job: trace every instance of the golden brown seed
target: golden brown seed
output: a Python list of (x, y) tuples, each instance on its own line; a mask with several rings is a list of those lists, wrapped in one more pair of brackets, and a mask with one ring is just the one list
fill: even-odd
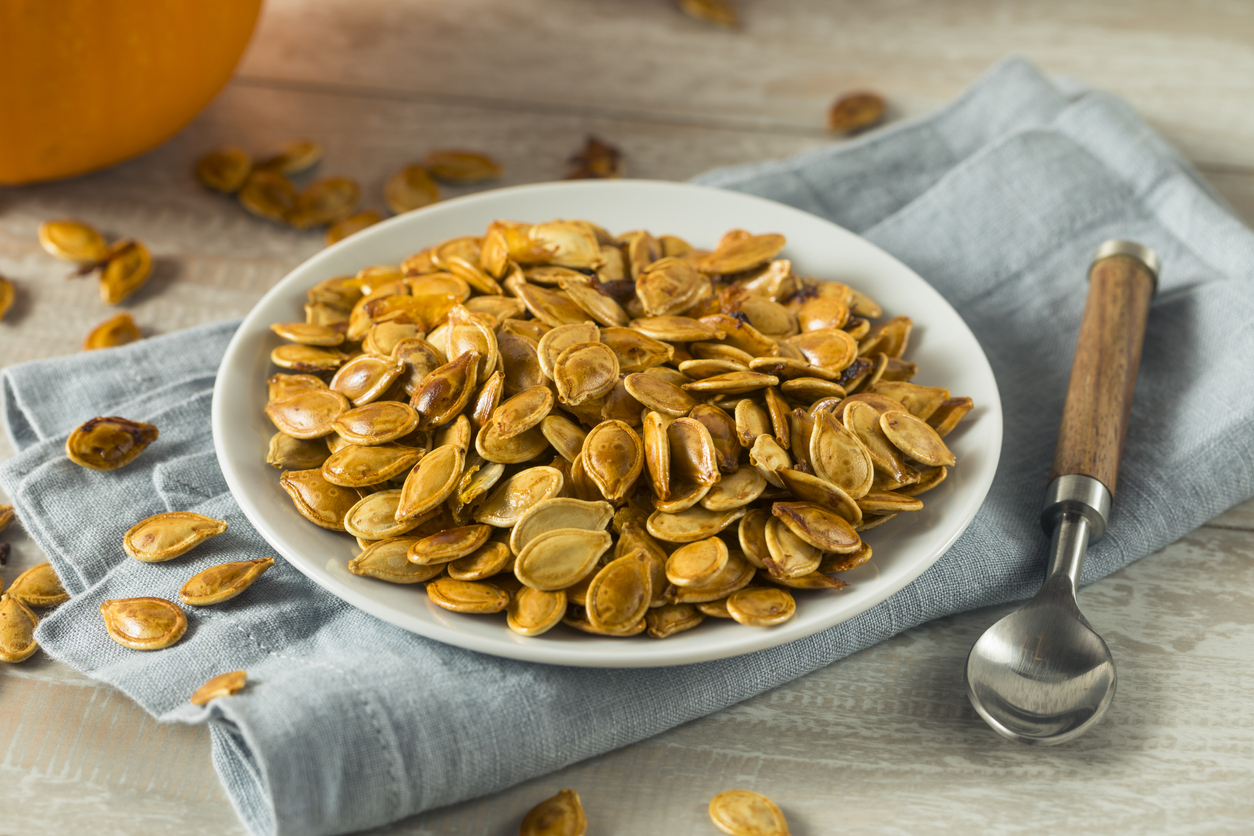
[(629, 555), (613, 560), (597, 572), (587, 590), (585, 597), (586, 616), (593, 627), (605, 631), (618, 631), (635, 624), (643, 618), (649, 606), (652, 596), (651, 562), (646, 554), (634, 552)]
[(513, 464), (533, 460), (547, 449), (548, 443), (540, 429), (533, 428), (511, 438), (502, 438), (493, 423), (489, 422), (475, 436), (475, 451), (486, 460), (503, 464)]
[(475, 511), (474, 519), (478, 522), (501, 528), (507, 528), (516, 524), (528, 510), (558, 495), (564, 485), (564, 477), (561, 471), (549, 466), (536, 466), (519, 471), (500, 484)]
[(435, 516), (436, 512), (417, 518), (407, 518), (397, 521), (396, 512), (401, 496), (401, 489), (376, 490), (361, 499), (346, 513), (343, 521), (346, 532), (364, 540), (375, 541), (401, 536), (426, 523)]
[(410, 546), (407, 559), (418, 565), (430, 565), (446, 563), (471, 555), (486, 543), (492, 532), (492, 528), (487, 525), (471, 525), (446, 529), (419, 540)]
[(361, 406), (376, 400), (383, 396), (406, 369), (404, 361), (387, 357), (380, 357), (369, 355), (361, 355), (350, 360), (337, 371), (329, 385), (332, 390), (340, 392), (350, 399), (355, 406)]
[(644, 451), (641, 439), (632, 428), (622, 421), (610, 420), (597, 425), (586, 437), (582, 448), (584, 469), (606, 499), (615, 502), (628, 494), (634, 486), (644, 467)]
[(504, 591), (495, 585), (485, 582), (462, 581), (446, 577), (442, 577), (426, 583), (426, 591), (431, 601), (438, 606), (451, 611), (465, 613), (486, 614), (500, 612), (508, 607), (510, 596)]
[(93, 418), (76, 428), (68, 437), (66, 443), (66, 452), (71, 461), (80, 466), (97, 471), (109, 471), (118, 469), (132, 463), (158, 436), (158, 429), (153, 425), (113, 416)]
[(707, 616), (697, 608), (701, 605), (683, 604), (665, 604), (649, 609), (646, 614), (647, 632), (652, 637), (661, 639), (699, 626)]
[(592, 572), (598, 560), (612, 545), (612, 537), (608, 532), (566, 528), (557, 528), (541, 534), (530, 541), (516, 557), (514, 572), (519, 581), (533, 588), (552, 591), (569, 587)]
[(748, 511), (740, 521), (738, 529), (738, 539), (746, 559), (756, 568), (765, 569), (766, 565), (765, 561), (770, 555), (766, 540), (765, 528), (771, 517), (769, 511), (759, 508), (755, 508)]
[(470, 554), (452, 561), (446, 564), (449, 577), (459, 580), (476, 581), (493, 577), (512, 565), (513, 555), (508, 544), (497, 540), (488, 542)]
[(681, 417), (687, 415), (698, 403), (693, 397), (679, 387), (651, 374), (634, 373), (627, 375), (624, 382), (629, 393), (645, 407), (671, 417)]
[(740, 24), (738, 12), (733, 0), (679, 0), (679, 7), (688, 16), (698, 20), (726, 28), (737, 28)]
[(442, 573), (443, 563), (423, 567), (408, 560), (408, 549), (422, 537), (400, 536), (373, 542), (348, 564), (349, 571), (354, 574), (400, 584), (410, 584), (428, 581)]
[(14, 579), (7, 592), (8, 595), (21, 601), (29, 607), (45, 607), (56, 606), (70, 599), (50, 563), (44, 562), (27, 570)]
[(837, 486), (854, 499), (864, 495), (871, 487), (874, 475), (871, 454), (857, 436), (846, 428), (832, 412), (823, 411), (815, 415), (815, 424), (810, 443), (810, 459), (815, 475)]
[(775, 376), (747, 370), (720, 374), (685, 384), (681, 387), (690, 392), (729, 394), (742, 394), (779, 385), (779, 379)]
[(256, 168), (266, 170), (276, 171), (286, 175), (301, 173), (311, 168), (319, 162), (323, 152), (320, 144), (312, 140), (293, 140), (282, 143), (275, 153), (257, 162)]
[(613, 516), (613, 509), (610, 503), (602, 501), (587, 501), (566, 497), (555, 497), (536, 503), (524, 511), (511, 530), (509, 545), (515, 554), (519, 554), (536, 537), (546, 532), (559, 528), (574, 528), (596, 531), (604, 530)]
[(941, 387), (929, 387), (903, 381), (892, 381), (882, 380), (870, 389), (872, 393), (899, 401), (912, 415), (927, 422), (932, 416), (950, 397), (950, 391)]
[(95, 263), (103, 260), (108, 249), (103, 236), (92, 226), (69, 218), (42, 222), (37, 233), (41, 245), (50, 254), (63, 260), (81, 263)]
[[(743, 465), (732, 475), (724, 475), (718, 483), (711, 486), (709, 492), (699, 501), (707, 510), (720, 511), (748, 505), (762, 495), (769, 483), (753, 465)], [(781, 470), (776, 470), (777, 476)]]
[(973, 399), (966, 397), (946, 399), (926, 420), (933, 427), (941, 438), (947, 436), (973, 407)]
[(16, 296), (16, 288), (12, 281), (0, 276), (0, 319), (3, 319), (14, 303)]
[(198, 180), (209, 189), (229, 194), (238, 191), (250, 174), (252, 167), (251, 161), (247, 153), (236, 147), (225, 147), (212, 150), (198, 161), (195, 172)]
[(285, 471), (280, 478), (280, 485), (291, 497), (299, 513), (315, 524), (326, 529), (340, 531), (344, 530), (344, 518), (359, 500), (358, 494), (351, 489), (334, 485), (325, 479), (319, 468), (300, 471)]
[(825, 574), (847, 571), (857, 567), (870, 560), (872, 553), (871, 547), (867, 544), (863, 543), (859, 550), (849, 555), (830, 555), (824, 558), (818, 571)]
[(668, 598), (669, 603), (692, 604), (706, 603), (725, 598), (734, 592), (745, 587), (754, 579), (756, 569), (739, 551), (729, 551), (727, 564), (704, 584), (686, 587), (669, 587)]
[(123, 546), (125, 551), (135, 559), (145, 562), (163, 562), (183, 555), (199, 544), (226, 531), (228, 526), (226, 522), (190, 512), (166, 512), (149, 517), (132, 526), (124, 535)]
[(734, 790), (721, 793), (712, 799), (709, 806), (709, 817), (719, 829), (730, 836), (788, 836), (789, 830), (783, 813), (770, 799), (757, 793), (743, 790)]
[(34, 632), (39, 620), (30, 608), (18, 598), (8, 594), (0, 595), (0, 661), (13, 663), (21, 662), (33, 655), (39, 649), (34, 637)]
[(495, 426), (497, 434), (503, 438), (511, 438), (537, 426), (548, 417), (555, 403), (555, 396), (548, 386), (533, 386), (519, 393), (498, 406), (492, 413), (491, 420)]
[(0, 533), (6, 530), (9, 526), (16, 518), (14, 507), (9, 504), (0, 504)]
[(735, 522), (747, 512), (745, 508), (736, 508), (725, 511), (715, 512), (698, 506), (676, 513), (654, 512), (648, 517), (647, 529), (650, 534), (661, 540), (674, 543), (689, 543), (715, 535)]
[(440, 198), (440, 190), (428, 172), (420, 165), (412, 164), (402, 168), (389, 177), (384, 188), (385, 203), (392, 212), (399, 215), (437, 202)]
[(563, 350), (554, 362), (553, 377), (557, 387), (559, 399), (565, 404), (574, 406), (608, 394), (619, 380), (619, 362), (611, 347), (601, 342), (587, 342), (573, 345)]
[[(628, 325), (629, 317), (618, 302), (596, 287), (576, 280), (562, 279), (561, 287), (572, 301), (600, 324), (609, 327), (622, 327)], [(588, 281), (584, 276), (584, 282)]]
[(563, 789), (556, 795), (540, 803), (525, 816), (520, 826), (519, 836), (585, 836), (587, 825), (586, 819), (578, 793), (573, 790)]
[(864, 402), (856, 401), (849, 404), (844, 413), (844, 426), (855, 435), (870, 455), (874, 467), (888, 476), (899, 481), (905, 476), (905, 464), (900, 451), (890, 442), (880, 424), (880, 414), (875, 408)]
[(669, 446), (669, 465), (672, 487), (685, 483), (709, 487), (717, 483), (721, 477), (718, 465), (717, 454), (710, 432), (701, 422), (689, 417), (673, 420), (666, 429)]
[(919, 481), (911, 485), (905, 486), (899, 489), (900, 493), (913, 497), (932, 489), (944, 481), (947, 475), (947, 467), (934, 467), (924, 470)]
[(272, 376), (267, 380), (268, 394), (268, 402), (280, 401), (298, 393), (318, 389), (327, 389), (326, 384), (318, 377), (308, 374), (292, 374), (280, 373)]
[(785, 489), (792, 493), (798, 500), (819, 504), (832, 510), (854, 525), (860, 523), (862, 514), (855, 501), (848, 493), (838, 486), (820, 477), (790, 468), (781, 468), (775, 472), (784, 484)]
[(326, 388), (318, 389), (312, 388), (286, 396), (281, 400), (268, 402), (264, 410), (278, 430), (298, 439), (320, 438), (334, 433), (334, 420), (349, 408), (349, 401), (343, 394)]
[[(911, 496), (893, 491), (873, 490), (857, 500), (859, 506), (865, 514), (894, 514), (906, 511), (922, 510), (923, 502)], [(864, 517), (864, 524), (868, 521)]]
[(954, 465), (956, 459), (936, 431), (928, 424), (905, 411), (889, 411), (880, 415), (880, 426), (889, 441), (909, 457), (925, 465), (933, 467)]
[(743, 589), (734, 593), (727, 599), (726, 608), (731, 617), (739, 623), (749, 626), (763, 627), (774, 626), (787, 621), (795, 615), (796, 605), (793, 596), (783, 589), (758, 587), (750, 589)]
[(831, 133), (852, 133), (875, 125), (883, 118), (886, 108), (885, 100), (877, 94), (869, 92), (859, 92), (842, 95), (830, 106), (827, 116), (827, 127)]
[(340, 332), (328, 327), (305, 323), (294, 322), (290, 323), (275, 323), (271, 325), (271, 330), (280, 337), (288, 341), (305, 345), (322, 346), (337, 346), (344, 342), (344, 335)]
[(422, 164), (432, 177), (449, 183), (464, 184), (499, 178), (503, 173), (503, 168), (500, 163), (487, 155), (476, 152), (461, 150), (435, 150), (428, 154)]
[(771, 435), (763, 434), (758, 436), (750, 450), (749, 457), (750, 462), (769, 483), (778, 488), (783, 488), (783, 482), (775, 472), (781, 468), (790, 467), (792, 463), (788, 453)]
[(190, 700), (193, 705), (205, 705), (215, 699), (236, 694), (245, 687), (247, 680), (247, 673), (243, 670), (238, 670), (213, 677), (193, 693)]
[(587, 317), (583, 310), (573, 303), (565, 294), (523, 282), (514, 287), (514, 292), (536, 319), (551, 328), (567, 324), (578, 324), (586, 321)]
[(786, 241), (783, 235), (775, 234), (765, 234), (739, 239), (720, 246), (702, 262), (701, 269), (708, 273), (733, 273), (745, 271), (766, 263), (772, 259), (784, 248)]
[(147, 248), (141, 243), (134, 240), (124, 240), (113, 245), (104, 256), (104, 264), (100, 278), (100, 292), (102, 300), (107, 304), (114, 305), (118, 304), (141, 287), (148, 280), (152, 266), (152, 258)]
[(763, 560), (771, 575), (784, 578), (797, 578), (815, 572), (819, 567), (822, 557), (821, 551), (795, 534), (776, 517), (766, 522), (765, 537), (769, 556)]
[(258, 217), (282, 224), (286, 224), (295, 204), (296, 192), (290, 181), (282, 173), (266, 170), (254, 170), (248, 176), (238, 192), (238, 199), (246, 211)]
[(362, 230), (380, 222), (382, 218), (378, 211), (370, 209), (346, 217), (332, 224), (326, 232), (325, 241), (328, 246), (332, 245)]
[[(124, 345), (139, 340), (142, 336), (130, 313), (121, 313), (101, 323), (91, 330), (84, 340), (83, 350), (88, 351)], [(0, 298), (0, 309), (3, 309), (3, 300)], [(2, 310), (0, 310), (0, 317), (4, 316)], [(0, 297), (4, 292), (0, 290)]]
[(208, 606), (224, 602), (237, 596), (250, 586), (269, 568), (275, 564), (274, 558), (267, 558), (223, 563), (200, 572), (187, 581), (180, 590), (179, 597), (183, 603), (196, 606)]
[(540, 367), (545, 376), (552, 380), (557, 357), (570, 346), (585, 343), (594, 343), (599, 341), (599, 328), (592, 322), (580, 322), (571, 324), (560, 325), (552, 328), (540, 338), (536, 348)]
[(477, 383), (477, 369), (480, 358), (479, 352), (469, 351), (454, 360), (430, 372), (419, 385), (410, 400), (410, 404), (420, 413), (420, 429), (430, 429), (448, 422), (466, 407), (474, 393)]
[(571, 462), (581, 452), (587, 433), (576, 424), (568, 419), (560, 415), (550, 415), (542, 420), (540, 427), (542, 434), (558, 453)]
[(622, 152), (617, 148), (590, 135), (587, 139), (584, 148), (568, 160), (574, 167), (565, 179), (611, 179), (623, 176)]
[(525, 586), (512, 596), (507, 611), (507, 623), (510, 628), (521, 635), (530, 636), (541, 635), (561, 621), (567, 610), (567, 594), (564, 590), (546, 591)]
[(860, 539), (850, 523), (835, 511), (813, 502), (777, 502), (772, 504), (772, 513), (794, 534), (821, 551), (845, 554), (855, 552), (861, 545)]
[(665, 571), (667, 580), (676, 586), (683, 587), (704, 585), (727, 565), (729, 552), (725, 544), (718, 536), (687, 544), (674, 551), (666, 560)]
[(183, 610), (168, 600), (152, 597), (140, 597), (127, 599), (110, 599), (101, 603), (100, 610), (109, 636), (117, 643), (136, 650), (154, 650), (166, 648), (178, 642), (187, 630), (187, 620)]
[(298, 229), (306, 229), (314, 226), (334, 223), (350, 216), (357, 208), (361, 201), (361, 188), (354, 180), (343, 177), (331, 177), (314, 182), (297, 195), (288, 221)]
[(771, 432), (771, 428), (769, 416), (766, 410), (752, 400), (746, 398), (739, 401), (736, 406), (735, 413), (736, 434), (741, 446), (751, 449), (759, 436)]
[(361, 445), (373, 445), (384, 444), (404, 437), (417, 428), (419, 420), (418, 412), (406, 403), (394, 401), (376, 401), (341, 412), (332, 422), (333, 430), (350, 443)]
[(675, 351), (674, 346), (629, 328), (614, 328), (600, 329), (600, 340), (612, 349), (619, 360), (620, 373), (641, 372), (672, 360)]
[(321, 373), (335, 370), (345, 361), (346, 355), (337, 349), (296, 344), (284, 344), (273, 349), (270, 356), (271, 362), (278, 367), (306, 373)]
[(423, 457), (407, 476), (402, 489), (402, 496), (396, 513), (398, 521), (407, 517), (420, 517), (443, 503), (453, 492), (460, 480), (464, 464), (464, 453), (458, 447), (447, 445), (434, 449)]

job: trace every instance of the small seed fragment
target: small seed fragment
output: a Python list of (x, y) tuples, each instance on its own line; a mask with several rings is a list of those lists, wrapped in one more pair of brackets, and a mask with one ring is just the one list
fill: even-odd
[(829, 132), (841, 134), (850, 133), (870, 127), (878, 123), (883, 118), (886, 108), (885, 100), (877, 94), (869, 92), (860, 92), (842, 95), (830, 107), (827, 114), (827, 127)]
[(247, 673), (243, 670), (235, 671), (215, 676), (208, 680), (191, 695), (190, 702), (195, 705), (205, 705), (214, 699), (234, 695), (243, 689), (247, 681)]
[[(83, 347), (84, 352), (123, 345), (142, 339), (142, 335), (131, 314), (124, 312), (104, 321), (91, 330), (84, 340)], [(4, 302), (0, 299), (0, 309)]]
[(154, 650), (166, 648), (178, 642), (187, 630), (187, 619), (182, 609), (166, 599), (151, 597), (139, 597), (127, 599), (112, 599), (102, 602), (100, 609), (108, 634), (117, 643), (136, 650)]
[(185, 604), (197, 606), (210, 606), (229, 600), (239, 595), (250, 586), (269, 568), (275, 564), (274, 558), (268, 558), (229, 562), (217, 565), (196, 574), (181, 587), (179, 594), (180, 600)]
[(66, 443), (67, 456), (76, 464), (89, 469), (100, 471), (116, 470), (133, 462), (158, 436), (158, 428), (150, 424), (132, 421), (121, 417), (112, 416), (93, 418), (76, 428), (68, 437)]
[(711, 801), (709, 807), (710, 818), (717, 827), (730, 836), (788, 836), (789, 830), (785, 817), (777, 805), (767, 797), (754, 792), (742, 790), (733, 790), (717, 794)]
[(519, 836), (585, 836), (587, 827), (586, 817), (578, 794), (575, 790), (563, 789), (556, 795), (538, 804), (527, 813), (520, 826)]

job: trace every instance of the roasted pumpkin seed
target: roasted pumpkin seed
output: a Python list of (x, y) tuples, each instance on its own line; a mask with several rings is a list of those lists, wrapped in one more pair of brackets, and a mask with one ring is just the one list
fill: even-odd
[(213, 677), (207, 681), (192, 694), (190, 702), (195, 705), (205, 705), (215, 699), (233, 695), (241, 691), (245, 687), (247, 680), (247, 673), (243, 670), (238, 670)]
[(181, 608), (165, 599), (152, 597), (105, 600), (99, 607), (109, 636), (117, 643), (136, 650), (156, 650), (168, 647), (178, 642), (186, 632), (188, 621)]
[(150, 276), (152, 265), (152, 257), (148, 250), (141, 242), (133, 240), (124, 240), (114, 244), (105, 254), (100, 277), (100, 295), (105, 304), (116, 305), (128, 297), (142, 286)]
[(131, 557), (144, 562), (163, 562), (183, 555), (199, 544), (226, 531), (228, 526), (226, 522), (190, 512), (166, 512), (149, 517), (132, 526), (124, 535), (123, 548)]
[(447, 577), (441, 577), (426, 583), (426, 590), (430, 600), (439, 607), (454, 612), (484, 614), (500, 612), (508, 606), (510, 596), (500, 588), (487, 582), (462, 581)]
[(274, 558), (267, 558), (223, 563), (200, 572), (187, 581), (180, 590), (179, 597), (183, 603), (196, 606), (210, 606), (229, 600), (239, 595), (256, 581), (266, 570), (274, 565)]
[(384, 186), (384, 200), (390, 210), (398, 215), (435, 203), (440, 199), (440, 190), (428, 172), (421, 165), (411, 164), (402, 168), (389, 177)]
[(291, 497), (299, 513), (318, 526), (331, 530), (344, 531), (344, 517), (360, 499), (357, 493), (348, 488), (336, 486), (325, 479), (320, 468), (300, 471), (285, 471), (280, 478), (280, 485)]
[(50, 254), (60, 259), (73, 262), (88, 264), (98, 263), (105, 258), (108, 248), (104, 238), (94, 227), (80, 221), (69, 219), (60, 219), (42, 222), (38, 229), (38, 236), (41, 246)]
[(478, 522), (500, 528), (507, 528), (516, 524), (528, 510), (558, 495), (562, 489), (564, 482), (563, 474), (555, 468), (547, 466), (536, 466), (517, 472), (496, 487), (474, 514), (474, 519)]
[(563, 789), (556, 795), (540, 803), (530, 810), (524, 818), (519, 829), (519, 836), (585, 836), (587, 825), (586, 819), (578, 793), (573, 790)]
[(112, 416), (89, 419), (70, 433), (65, 446), (67, 455), (71, 461), (80, 466), (97, 471), (109, 471), (118, 469), (132, 463), (159, 435), (158, 428), (150, 424)]
[(348, 564), (349, 571), (356, 575), (375, 578), (392, 583), (407, 584), (426, 582), (444, 572), (444, 564), (422, 565), (412, 563), (408, 558), (408, 549), (422, 537), (400, 536), (377, 541), (368, 546)]
[[(89, 351), (118, 346), (138, 341), (142, 336), (130, 313), (121, 313), (97, 325), (86, 337), (83, 344), (83, 351)], [(0, 286), (0, 317), (3, 317), (4, 301), (4, 291)], [(5, 280), (0, 279), (0, 284)]]
[(38, 645), (34, 638), (34, 631), (40, 621), (33, 611), (20, 599), (9, 594), (2, 594), (0, 598), (0, 661), (14, 663), (26, 660), (38, 650)]
[(728, 836), (789, 836), (789, 830), (785, 817), (776, 804), (766, 797), (757, 793), (743, 790), (734, 790), (718, 794), (709, 803), (709, 815), (714, 824)]

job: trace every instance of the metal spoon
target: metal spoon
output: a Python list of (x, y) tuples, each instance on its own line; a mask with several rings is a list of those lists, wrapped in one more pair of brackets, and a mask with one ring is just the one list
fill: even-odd
[(1031, 744), (1053, 745), (1077, 738), (1099, 721), (1113, 700), (1117, 679), (1111, 651), (1081, 613), (1074, 598), (1087, 546), (1104, 535), (1118, 473), (1151, 297), (1156, 289), (1160, 263), (1152, 250), (1130, 241), (1111, 240), (1099, 247), (1089, 272), (1090, 283), (1041, 523), (1051, 536), (1050, 557), (1044, 585), (1032, 600), (988, 629), (970, 650), (965, 672), (969, 698), (978, 713), (997, 732), (1010, 739)]

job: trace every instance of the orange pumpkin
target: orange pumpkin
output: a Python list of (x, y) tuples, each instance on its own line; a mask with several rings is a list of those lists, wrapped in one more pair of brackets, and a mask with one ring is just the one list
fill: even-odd
[(20, 184), (75, 175), (116, 163), (154, 147), (186, 125), (227, 82), (250, 37), (262, 2), (257, 0), (0, 0), (0, 184)]

